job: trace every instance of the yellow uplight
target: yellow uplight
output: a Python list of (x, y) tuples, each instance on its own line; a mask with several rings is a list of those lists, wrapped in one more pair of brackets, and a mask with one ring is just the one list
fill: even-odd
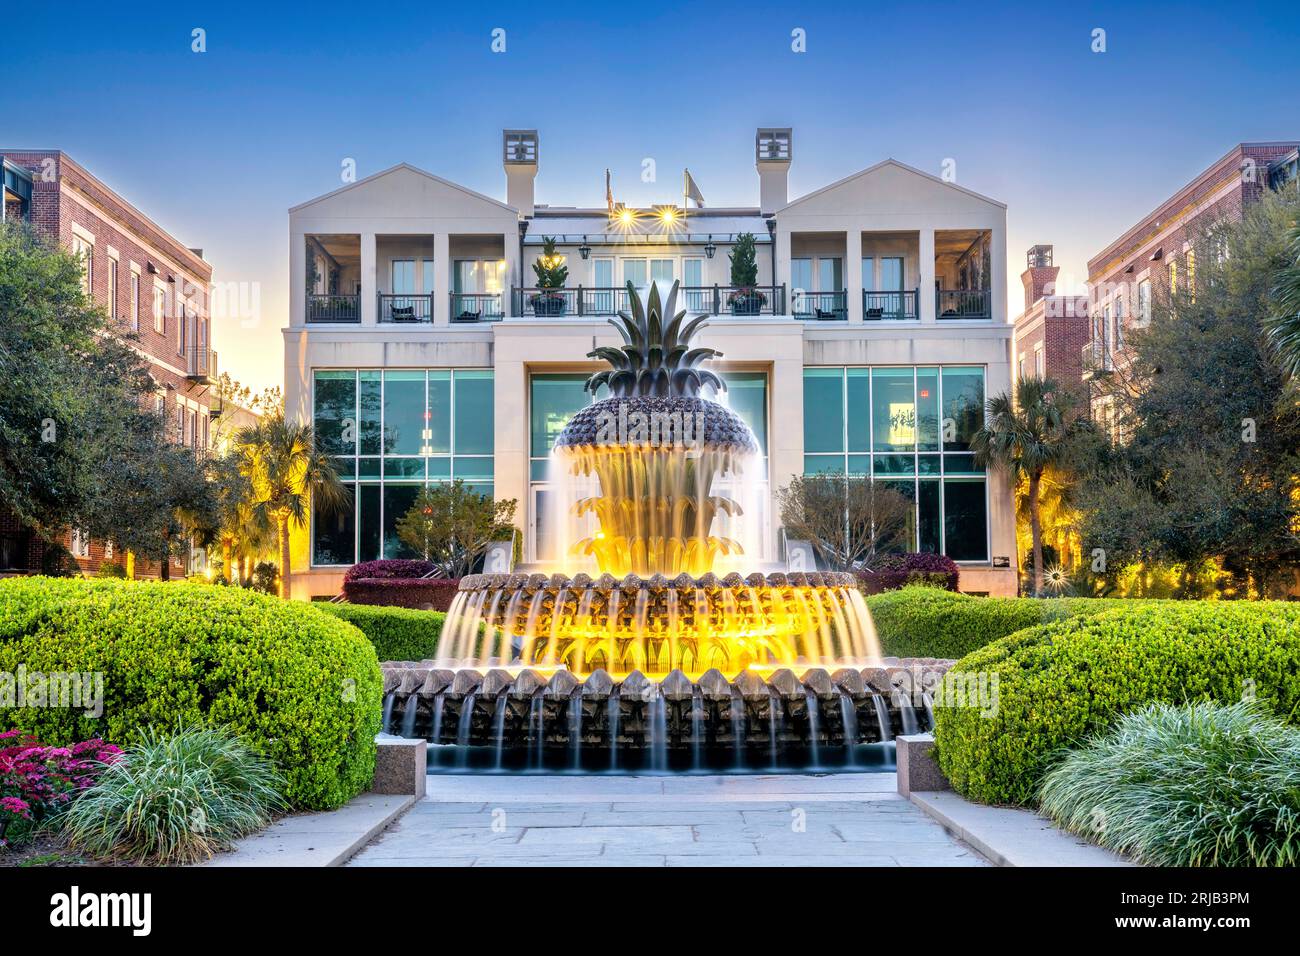
[(636, 217), (634, 211), (625, 207), (618, 212), (618, 220), (621, 225), (628, 226), (633, 224)]

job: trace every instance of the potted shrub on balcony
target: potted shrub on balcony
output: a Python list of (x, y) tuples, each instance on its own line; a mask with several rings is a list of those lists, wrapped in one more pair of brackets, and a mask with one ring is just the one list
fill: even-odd
[(729, 255), (731, 272), (730, 283), (732, 290), (728, 297), (728, 304), (733, 315), (758, 315), (767, 298), (756, 289), (758, 268), (757, 270), (755, 237), (751, 232), (738, 235), (733, 251)]
[(553, 317), (563, 315), (565, 310), (565, 296), (557, 290), (563, 289), (568, 273), (563, 257), (556, 253), (556, 238), (544, 236), (542, 256), (533, 264), (538, 291), (530, 297), (530, 304), (536, 317)]

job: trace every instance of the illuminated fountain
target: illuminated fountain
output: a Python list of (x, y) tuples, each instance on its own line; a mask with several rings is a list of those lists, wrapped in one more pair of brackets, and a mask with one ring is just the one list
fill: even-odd
[(664, 296), (653, 282), (646, 290), (628, 287), (631, 310), (611, 320), (625, 344), (588, 353), (612, 365), (587, 381), (589, 391), (607, 387), (610, 395), (575, 414), (557, 440), (551, 463), (558, 507), (552, 516), (566, 573), (550, 567), (465, 577), (446, 619), (437, 661), (386, 664), (386, 728), (456, 746), (455, 762), (467, 766), (466, 748), (490, 750), (489, 767), (659, 769), (682, 766), (820, 766), (832, 751), (852, 765), (859, 745), (881, 743), (928, 720), (925, 692), (943, 671), (940, 661), (881, 662), (868, 610), (851, 574), (766, 570), (749, 556), (760, 551), (758, 445), (749, 427), (726, 406), (701, 395), (726, 391), (721, 378), (701, 365), (721, 353), (690, 344), (707, 319), (676, 310), (677, 284)]

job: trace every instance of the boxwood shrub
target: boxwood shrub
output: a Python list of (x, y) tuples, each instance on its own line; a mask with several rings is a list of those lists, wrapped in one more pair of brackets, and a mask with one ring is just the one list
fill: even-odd
[(871, 596), (867, 599), (883, 654), (901, 657), (930, 657), (955, 660), (993, 641), (1025, 628), (1057, 620), (1100, 613), (1118, 606), (1134, 606), (1135, 602), (1120, 599), (1072, 598), (986, 598), (960, 594), (934, 587), (912, 586)]
[(388, 577), (384, 578), (363, 578), (343, 581), (343, 594), (350, 603), (429, 610), (448, 611), (459, 587), (459, 579), (431, 579)]
[[(1108, 728), (1123, 715), (1152, 703), (1233, 702), (1252, 695), (1269, 711), (1294, 724), (1300, 717), (1300, 606), (1286, 603), (1163, 602), (1134, 605), (1036, 627), (997, 641), (966, 656), (947, 675), (936, 710), (936, 746), (940, 766), (958, 792), (982, 802), (1031, 805), (1044, 774), (1066, 748)], [(956, 687), (970, 687), (971, 675), (996, 675), (996, 707), (953, 706)]]
[(299, 808), (334, 808), (369, 787), (373, 777), (382, 683), (374, 647), (354, 627), (305, 603), (293, 603), (235, 588), (20, 577), (0, 582), (0, 672), (90, 672), (103, 673), (104, 712), (97, 720), (78, 708), (31, 707), (0, 709), (0, 723), (25, 730), (50, 743), (100, 737), (125, 747), (138, 741), (144, 728), (170, 730), (182, 725), (222, 726), (245, 739), (254, 750), (274, 760), (286, 776), (286, 798)]
[(371, 640), (380, 661), (417, 661), (434, 658), (445, 617), (443, 612), (340, 603), (320, 605), (321, 609), (354, 625)]

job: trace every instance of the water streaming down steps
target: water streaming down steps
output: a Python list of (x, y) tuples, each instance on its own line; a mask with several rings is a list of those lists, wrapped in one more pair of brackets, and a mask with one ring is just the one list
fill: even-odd
[[(534, 670), (455, 673), (432, 667), (433, 663), (385, 665), (383, 709), (388, 730), (441, 743), (433, 763), (453, 770), (550, 771), (595, 768), (628, 773), (679, 770), (739, 771), (870, 769), (890, 766), (892, 749), (882, 754), (862, 746), (889, 743), (895, 734), (930, 729), (935, 709), (930, 695), (911, 688), (936, 685), (948, 663), (926, 660), (922, 662), (896, 662), (855, 671), (838, 669), (833, 678), (823, 669), (747, 671), (730, 680), (715, 670), (693, 681), (678, 671), (654, 682), (635, 672), (618, 682), (602, 672), (582, 681), (562, 669), (546, 675)], [(766, 748), (766, 759), (751, 759)], [(443, 727), (454, 718), (449, 734)]]

